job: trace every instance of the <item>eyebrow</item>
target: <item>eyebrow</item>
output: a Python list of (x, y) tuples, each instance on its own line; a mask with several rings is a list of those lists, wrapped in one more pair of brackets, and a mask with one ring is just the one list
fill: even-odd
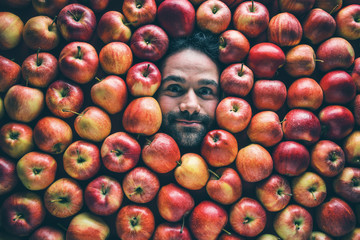
[[(162, 82), (173, 81), (181, 83), (185, 83), (185, 79), (179, 76), (174, 75), (170, 75), (163, 79)], [(216, 87), (218, 87), (218, 83), (214, 80), (208, 79), (202, 79), (197, 83), (200, 85), (212, 85)]]

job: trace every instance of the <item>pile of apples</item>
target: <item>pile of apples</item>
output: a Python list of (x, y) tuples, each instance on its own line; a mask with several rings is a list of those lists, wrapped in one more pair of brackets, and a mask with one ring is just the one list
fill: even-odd
[[(360, 239), (360, 27), (360, 6), (358, 0), (262, 0), (254, 1), (232, 0), (123, 0), (1, 0), (0, 9), (0, 239), (198, 239), (203, 240), (270, 239)], [(161, 131), (162, 113), (155, 96), (161, 82), (160, 66), (172, 38), (185, 37), (198, 30), (217, 34), (219, 42), (220, 81), (222, 96), (216, 110), (216, 128), (207, 133), (200, 147), (192, 152), (181, 150), (173, 138)]]

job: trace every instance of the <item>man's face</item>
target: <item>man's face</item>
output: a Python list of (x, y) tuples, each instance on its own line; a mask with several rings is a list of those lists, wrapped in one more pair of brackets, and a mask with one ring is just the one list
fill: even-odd
[(162, 124), (163, 130), (173, 137), (180, 146), (185, 147), (193, 147), (199, 145), (206, 134), (210, 130), (214, 123), (215, 119), (215, 112), (219, 99), (219, 72), (215, 63), (204, 53), (190, 49), (185, 49), (170, 56), (164, 63), (162, 71), (162, 84), (158, 93), (158, 99), (163, 115), (163, 122)]

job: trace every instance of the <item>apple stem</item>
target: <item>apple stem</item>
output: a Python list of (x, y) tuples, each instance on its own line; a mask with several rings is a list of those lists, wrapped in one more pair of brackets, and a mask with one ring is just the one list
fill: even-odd
[(315, 59), (315, 62), (325, 62), (323, 60), (319, 59)]
[(143, 74), (144, 77), (147, 77), (149, 74), (149, 70), (150, 64), (148, 64), (146, 69), (144, 73)]
[(142, 5), (139, 1), (136, 5), (136, 9), (137, 8), (139, 9), (143, 7), (143, 3)]
[(79, 21), (79, 18), (72, 12), (68, 10), (67, 13), (71, 15), (74, 19), (75, 21)]
[(104, 184), (102, 184), (101, 189), (102, 194), (105, 195), (108, 193), (108, 188), (106, 188)]
[(53, 199), (49, 202), (54, 203), (58, 202), (61, 203), (65, 203), (69, 201), (64, 197), (59, 197), (61, 198)]
[(118, 156), (118, 157), (122, 155), (123, 153), (123, 152), (119, 150), (114, 150), (114, 149), (109, 152), (114, 153)]
[(130, 220), (131, 225), (134, 227), (138, 224), (138, 219), (136, 217), (132, 217)]
[(135, 188), (133, 192), (129, 194), (130, 197), (135, 194), (140, 194), (144, 191), (143, 190), (140, 186), (136, 188)]
[(252, 0), (252, 4), (251, 7), (250, 12), (254, 12), (254, 0)]
[(238, 71), (238, 75), (240, 78), (243, 74), (243, 68), (244, 64), (242, 62), (241, 68), (239, 73)]
[(207, 170), (212, 174), (218, 179), (220, 179), (220, 176), (216, 173), (210, 169)]
[(124, 23), (125, 27), (126, 26), (132, 25), (138, 22), (137, 19), (136, 21)]
[(217, 6), (214, 6), (212, 10), (212, 13), (215, 14), (217, 13), (219, 9), (218, 10)]
[(182, 164), (181, 160), (175, 162), (178, 164), (176, 165), (181, 166)]
[(39, 59), (39, 55), (41, 48), (39, 47), (37, 51), (36, 60), (37, 67), (38, 66), (42, 65), (41, 64), (41, 61)]
[(227, 235), (231, 235), (231, 232), (223, 228), (222, 231), (226, 233)]
[(312, 195), (315, 201), (316, 199), (317, 201), (317, 199), (314, 193), (315, 189), (311, 188), (310, 187), (309, 191)]
[(57, 16), (55, 16), (51, 24), (49, 25), (48, 29), (50, 32), (57, 19)]
[(245, 221), (244, 219), (243, 224), (245, 224), (249, 223), (249, 218), (245, 218)]
[(220, 47), (225, 48), (226, 46), (226, 42), (223, 36), (220, 36), (219, 39), (219, 43)]
[(339, 4), (337, 4), (329, 13), (331, 16), (333, 14), (335, 10), (339, 7)]
[(103, 80), (97, 77), (95, 77), (95, 80), (98, 80), (96, 81), (101, 82)]
[(79, 46), (77, 46), (78, 51), (76, 56), (75, 57), (75, 58), (79, 59), (83, 58), (82, 57), (81, 47)]
[(146, 138), (145, 141), (145, 145), (150, 145), (152, 142), (150, 139)]
[(301, 229), (300, 228), (299, 223), (295, 223), (296, 229), (297, 231)]
[(78, 115), (80, 115), (80, 113), (67, 109), (62, 109), (63, 112), (68, 112)]
[(18, 220), (23, 217), (23, 214), (19, 213), (19, 215), (18, 213), (14, 219), (13, 217), (13, 220), (14, 222)]
[(184, 214), (182, 218), (182, 225), (180, 231), (180, 233), (183, 233), (183, 231), (185, 224), (185, 218), (187, 214)]

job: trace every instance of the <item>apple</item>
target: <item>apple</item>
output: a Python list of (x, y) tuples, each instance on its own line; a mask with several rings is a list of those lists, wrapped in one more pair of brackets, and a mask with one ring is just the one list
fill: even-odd
[(322, 232), (318, 231), (313, 231), (311, 234), (310, 239), (317, 240), (332, 240), (332, 238), (328, 235)]
[(68, 4), (69, 0), (32, 0), (32, 5), (34, 9), (38, 14), (42, 15), (46, 15), (53, 16), (58, 15), (59, 11)]
[(107, 74), (111, 74), (120, 75), (126, 73), (131, 66), (133, 61), (133, 55), (131, 50), (129, 46), (126, 44), (122, 42), (112, 42), (107, 44), (100, 50), (99, 57), (99, 61), (102, 68)]
[(360, 91), (360, 57), (357, 57), (354, 61), (354, 65), (352, 70), (351, 75), (356, 86), (357, 91)]
[(286, 100), (287, 94), (287, 88), (283, 81), (277, 80), (257, 80), (254, 84), (253, 89), (252, 87), (251, 97), (253, 105), (259, 110), (267, 110), (278, 111), (284, 104)]
[(61, 230), (59, 228), (45, 225), (44, 225), (40, 227), (35, 231), (33, 232), (29, 238), (29, 240), (64, 240), (65, 238), (65, 233)]
[(231, 11), (227, 5), (223, 2), (219, 0), (209, 0), (204, 2), (197, 7), (196, 12), (196, 22), (198, 27), (203, 31), (207, 31), (211, 32), (215, 34), (219, 34), (223, 32), (227, 29), (230, 24), (231, 20)]
[(359, 187), (360, 183), (360, 168), (351, 167), (347, 167), (343, 169), (343, 171), (333, 180), (333, 185), (335, 193), (342, 197), (344, 199), (350, 202), (354, 202), (356, 203), (360, 202), (360, 191)]
[(315, 54), (314, 50), (310, 45), (304, 44), (300, 44), (290, 49), (286, 54), (286, 62), (284, 68), (284, 69), (290, 76), (295, 77), (309, 76), (314, 72), (315, 68)]
[(124, 0), (122, 6), (122, 11), (126, 18), (131, 24), (132, 26), (137, 27), (147, 24), (149, 24), (155, 21), (157, 12), (157, 6), (155, 0), (145, 0), (141, 1), (131, 0)]
[(337, 34), (342, 37), (343, 37), (348, 40), (355, 40), (360, 39), (360, 24), (358, 20), (360, 13), (360, 8), (359, 4), (351, 4), (340, 9), (335, 18), (337, 26)]
[(292, 109), (297, 108), (303, 108), (312, 111), (319, 109), (322, 105), (324, 97), (323, 89), (319, 83), (312, 78), (304, 77), (305, 78), (300, 78), (291, 83), (291, 84), (287, 90), (287, 103), (288, 107)]
[(149, 97), (153, 96), (160, 86), (161, 82), (161, 74), (159, 69), (154, 63), (150, 62), (141, 62), (132, 66), (128, 71), (126, 77), (126, 84), (132, 96), (136, 97), (140, 97), (147, 96)]
[(242, 179), (248, 182), (258, 182), (270, 176), (272, 172), (273, 168), (273, 160), (270, 154), (267, 149), (256, 143), (252, 143), (240, 149), (237, 155), (236, 160), (236, 167)]
[(2, 93), (7, 92), (8, 89), (12, 86), (16, 84), (20, 78), (21, 74), (21, 69), (20, 65), (9, 59), (5, 57), (0, 55), (0, 92)]
[(192, 196), (189, 192), (184, 189), (173, 183), (168, 183), (170, 184), (162, 185), (158, 193), (157, 200), (157, 206), (160, 216), (169, 222), (177, 222), (186, 217), (191, 211), (194, 208), (195, 204), (194, 200)]
[(328, 177), (333, 177), (339, 174), (344, 168), (346, 159), (345, 158), (345, 154), (343, 149), (336, 143), (332, 141), (328, 140), (321, 140), (317, 142), (311, 150), (311, 160), (310, 165), (315, 171), (323, 176)]
[(92, 213), (97, 215), (108, 216), (114, 214), (120, 207), (123, 201), (123, 192), (120, 183), (115, 178), (103, 175), (97, 177), (88, 184), (85, 189), (84, 194), (84, 198), (86, 205)]
[(2, 119), (3, 118), (5, 114), (5, 110), (3, 102), (3, 100), (0, 96), (0, 119)]
[(227, 29), (229, 30), (226, 30), (222, 33), (221, 34), (219, 38), (219, 59), (222, 63), (227, 64), (239, 62), (243, 61), (247, 55), (250, 49), (250, 44), (248, 40), (244, 35), (244, 34), (237, 30), (231, 29)]
[(242, 238), (238, 235), (234, 233), (228, 234), (230, 233), (225, 233), (225, 232), (220, 235), (219, 240), (242, 240), (245, 238)]
[(164, 223), (160, 223), (162, 224), (157, 225), (153, 236), (153, 240), (175, 239), (182, 240), (192, 240), (190, 232), (187, 227), (184, 226), (184, 227), (179, 224)]
[(16, 163), (5, 157), (1, 156), (0, 157), (0, 196), (6, 194), (10, 192), (16, 187), (18, 180), (16, 170)]
[(264, 32), (268, 27), (270, 17), (269, 16), (269, 12), (266, 6), (259, 2), (253, 1), (244, 1), (237, 6), (234, 12), (232, 17), (234, 28), (241, 32), (247, 37), (251, 38), (255, 38)]
[(313, 7), (315, 3), (315, 0), (305, 0), (307, 1), (301, 0), (294, 0), (296, 1), (288, 0), (280, 0), (279, 3), (280, 11), (283, 12), (289, 12), (297, 16), (300, 16), (310, 11)]
[(346, 162), (352, 165), (360, 166), (360, 150), (358, 146), (359, 146), (360, 140), (360, 131), (356, 130), (355, 130), (346, 137), (344, 141), (343, 148), (346, 158)]
[(359, 239), (360, 235), (360, 228), (355, 228), (353, 231), (346, 235), (345, 235), (343, 239), (345, 240), (358, 239)]
[(264, 234), (263, 234), (258, 237), (257, 236), (257, 240), (279, 240), (279, 237), (276, 236), (272, 234), (266, 233)]
[(94, 47), (88, 43), (84, 42), (71, 42), (64, 47), (61, 51), (58, 59), (59, 63), (59, 68), (62, 73), (68, 78), (72, 80), (77, 83), (83, 84), (87, 83), (94, 78), (97, 72), (98, 67), (99, 63), (99, 57)]
[(330, 13), (334, 13), (340, 10), (343, 6), (343, 0), (316, 0), (315, 3), (314, 7), (323, 9), (325, 11)]
[(169, 44), (169, 39), (167, 33), (163, 29), (156, 25), (151, 24), (147, 24), (136, 29), (131, 38), (130, 43), (130, 47), (136, 57), (147, 60), (152, 61), (157, 61), (162, 58), (165, 54), (168, 48)]
[(248, 67), (242, 63), (234, 63), (225, 68), (222, 72), (220, 76), (220, 82), (221, 88), (225, 94), (238, 97), (243, 97), (247, 96), (250, 92), (254, 84), (254, 76), (252, 70)]
[(261, 182), (256, 187), (256, 194), (257, 198), (267, 211), (276, 212), (280, 211), (286, 207), (289, 203), (292, 195), (291, 193), (291, 189), (289, 181), (284, 176), (276, 174), (272, 174), (272, 175)]
[(116, 232), (119, 238), (123, 239), (144, 240), (150, 239), (154, 231), (155, 227), (155, 219), (153, 214), (149, 208), (145, 206), (133, 205), (127, 205), (120, 209), (117, 215), (115, 224), (116, 228)]
[(102, 144), (100, 152), (102, 161), (105, 167), (112, 172), (116, 172), (120, 173), (128, 171), (136, 166), (140, 158), (141, 148), (137, 140), (127, 133), (123, 132), (117, 132), (112, 134), (105, 138)]
[(72, 41), (89, 41), (91, 38), (96, 28), (96, 17), (93, 11), (89, 8), (81, 4), (73, 3), (68, 5), (64, 6), (58, 14), (57, 25), (61, 34), (65, 40), (69, 42)]
[(195, 26), (196, 18), (196, 14), (195, 10), (193, 6), (189, 1), (184, 0), (178, 1), (180, 0), (166, 0), (158, 5), (157, 14), (157, 19), (161, 27), (173, 38), (189, 36), (193, 31)]
[(0, 12), (0, 50), (8, 50), (13, 49), (19, 44), (22, 39), (22, 34), (24, 26), (24, 24), (20, 17), (10, 12), (9, 12), (4, 11)]
[(191, 213), (189, 219), (189, 223), (190, 229), (196, 239), (201, 240), (215, 240), (220, 234), (222, 230), (228, 221), (228, 214), (222, 206), (215, 203), (211, 201), (204, 200), (195, 206), (195, 207)]
[(127, 42), (131, 39), (132, 32), (129, 26), (127, 25), (125, 17), (123, 14), (117, 11), (108, 11), (102, 15), (98, 23), (97, 28), (97, 36), (106, 44), (116, 41), (123, 42)]
[(19, 159), (16, 166), (16, 171), (19, 178), (23, 185), (29, 190), (42, 190), (48, 187), (55, 179), (57, 168), (57, 163), (55, 159), (51, 155), (39, 152), (29, 152)]
[[(61, 80), (57, 80), (50, 84), (46, 91), (45, 100), (47, 107), (50, 111), (53, 114), (57, 117), (64, 118), (69, 118), (75, 115), (74, 111), (75, 112), (80, 111), (84, 101), (84, 94), (82, 88), (76, 84), (69, 81)], [(69, 111), (63, 111), (63, 109), (67, 109)]]
[(66, 173), (72, 178), (79, 180), (86, 180), (91, 178), (95, 176), (98, 172), (101, 166), (100, 157), (100, 153), (99, 149), (96, 145), (82, 140), (78, 140), (70, 144), (64, 152), (62, 159), (63, 161), (63, 167)]
[(44, 194), (44, 204), (49, 213), (54, 216), (58, 218), (66, 218), (74, 215), (80, 211), (83, 206), (83, 191), (81, 187), (74, 179), (68, 178), (60, 178), (51, 184), (46, 190)]

